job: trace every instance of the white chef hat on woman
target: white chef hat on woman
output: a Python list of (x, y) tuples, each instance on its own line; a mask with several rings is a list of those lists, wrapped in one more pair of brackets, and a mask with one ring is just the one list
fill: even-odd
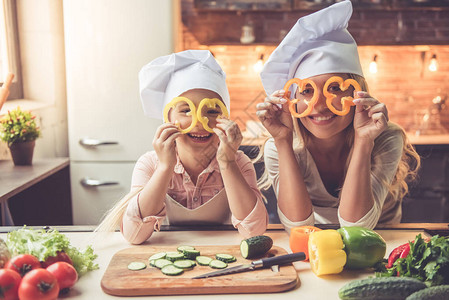
[(356, 42), (347, 30), (348, 22), (352, 14), (352, 5), (349, 0), (345, 0), (309, 15), (300, 18), (283, 40), (270, 56), (260, 74), (264, 88), (267, 94), (282, 89), (287, 81), (294, 78), (304, 79), (313, 76), (329, 73), (351, 73), (363, 76), (358, 54)]
[(193, 89), (207, 89), (215, 92), (221, 97), (229, 112), (230, 108), (230, 99), (228, 90), (225, 81), (226, 75), (217, 62), (210, 51), (206, 50), (188, 50), (160, 57), (155, 59), (143, 67), (139, 73), (140, 94), (144, 112), (146, 116), (162, 120), (164, 107), (174, 98), (187, 91)]

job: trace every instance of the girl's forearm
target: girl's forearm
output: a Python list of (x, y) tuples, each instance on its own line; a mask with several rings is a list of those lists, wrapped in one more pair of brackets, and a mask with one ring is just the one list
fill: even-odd
[(139, 204), (142, 217), (153, 216), (159, 213), (164, 208), (164, 204), (166, 195), (168, 188), (173, 172), (173, 170), (169, 168), (165, 168), (161, 166), (158, 166), (153, 175), (147, 183), (140, 193), (139, 198)]
[(304, 180), (304, 178), (301, 172), (292, 147), (291, 143), (284, 141), (275, 142), (278, 151), (279, 173), (279, 182), (278, 205), (284, 215), (290, 220), (294, 222), (302, 221), (308, 218), (312, 212), (312, 204)]
[(237, 219), (242, 220), (246, 218), (251, 212), (254, 208), (256, 204), (257, 198), (254, 192), (249, 185), (241, 172), (239, 167), (235, 161), (230, 162), (219, 162), (221, 172), (231, 212)]
[(347, 221), (351, 222), (355, 222), (359, 220), (368, 213), (368, 211), (374, 206), (374, 200), (371, 183), (371, 155), (374, 143), (369, 141), (365, 142), (355, 140), (353, 152), (341, 193), (339, 211), (342, 218)]

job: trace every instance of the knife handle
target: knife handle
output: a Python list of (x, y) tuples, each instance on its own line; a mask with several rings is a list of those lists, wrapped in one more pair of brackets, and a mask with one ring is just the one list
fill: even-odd
[(297, 252), (297, 253), (288, 254), (284, 255), (261, 259), (260, 261), (254, 262), (253, 263), (257, 265), (257, 263), (261, 262), (263, 267), (270, 267), (274, 265), (280, 265), (289, 263), (297, 261), (301, 261), (306, 259), (305, 253), (301, 252)]

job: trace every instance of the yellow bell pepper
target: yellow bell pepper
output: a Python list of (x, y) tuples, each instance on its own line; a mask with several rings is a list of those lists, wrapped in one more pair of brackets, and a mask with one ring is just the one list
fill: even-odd
[(337, 274), (341, 272), (346, 263), (347, 258), (346, 253), (343, 249), (344, 247), (343, 241), (341, 235), (336, 230), (328, 229), (329, 230), (316, 231), (310, 234), (308, 243), (309, 257), (312, 270), (317, 276), (329, 274)]

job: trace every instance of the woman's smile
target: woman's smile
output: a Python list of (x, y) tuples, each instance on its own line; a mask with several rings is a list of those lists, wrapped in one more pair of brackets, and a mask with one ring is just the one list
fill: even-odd
[(313, 114), (308, 116), (308, 117), (311, 121), (311, 122), (317, 125), (326, 125), (332, 122), (336, 115), (332, 114), (330, 115)]

